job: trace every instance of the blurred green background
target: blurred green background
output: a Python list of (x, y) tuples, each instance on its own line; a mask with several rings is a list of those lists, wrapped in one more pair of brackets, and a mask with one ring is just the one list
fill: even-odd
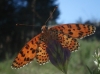
[[(56, 0), (4, 0), (0, 0), (0, 37), (0, 74), (64, 74), (60, 71), (49, 62), (50, 63), (41, 66), (37, 63), (36, 62), (35, 60), (30, 64), (20, 69), (11, 69), (11, 65), (16, 55), (21, 49), (27, 41), (28, 41), (36, 35), (40, 33), (41, 31), (41, 26), (45, 24), (45, 22), (50, 15), (53, 9), (58, 5), (59, 8), (59, 4), (55, 4)], [(95, 67), (94, 63), (93, 62), (94, 58), (93, 57), (94, 52), (99, 48), (100, 48), (100, 21), (96, 22), (97, 21), (92, 21), (88, 20), (84, 22), (81, 22), (80, 18), (76, 23), (80, 23), (87, 24), (95, 25), (97, 29), (95, 34), (85, 38), (81, 40), (79, 40), (80, 46), (79, 50), (77, 52), (73, 52), (71, 56), (71, 58), (68, 67), (68, 74), (89, 74), (89, 73), (85, 65), (87, 65), (91, 68), (89, 69), (94, 69)], [(56, 21), (56, 20), (60, 14), (60, 11), (58, 7), (54, 13), (52, 17), (48, 22), (48, 26), (59, 24)], [(30, 25), (34, 25), (30, 27), (31, 26), (16, 26), (16, 24), (21, 24)], [(17, 5), (17, 2), (19, 1), (19, 3), (22, 2), (20, 5)], [(69, 23), (74, 23), (72, 22), (71, 22)]]

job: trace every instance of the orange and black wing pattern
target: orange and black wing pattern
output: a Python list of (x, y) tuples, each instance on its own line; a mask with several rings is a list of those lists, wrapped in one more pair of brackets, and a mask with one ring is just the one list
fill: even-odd
[(58, 40), (60, 44), (61, 44), (63, 48), (67, 48), (68, 50), (73, 51), (78, 50), (79, 44), (77, 40), (78, 39), (75, 39), (67, 35), (63, 34), (59, 34), (58, 36)]
[(31, 62), (36, 56), (36, 51), (38, 48), (38, 43), (36, 42), (39, 42), (39, 37), (42, 35), (40, 34), (36, 36), (27, 43), (18, 54), (16, 58), (15, 59), (12, 64), (12, 68), (18, 68), (22, 67), (27, 64)]
[(36, 59), (39, 64), (42, 65), (49, 61), (49, 57), (47, 51), (46, 52), (47, 46), (44, 42), (41, 42), (37, 51), (36, 55)]
[(82, 24), (64, 24), (56, 26), (50, 28), (51, 30), (55, 29), (54, 30), (62, 31), (61, 32), (70, 36), (74, 38), (79, 38), (79, 39), (83, 38), (92, 34), (94, 34), (94, 33), (96, 29), (96, 27), (92, 25)]
[(44, 26), (42, 28), (43, 30), (44, 28), (43, 33), (41, 33), (31, 39), (21, 50), (18, 54), (16, 58), (15, 59), (12, 64), (12, 68), (18, 68), (22, 67), (27, 64), (31, 62), (35, 57), (36, 59), (39, 64), (43, 64), (47, 62), (49, 59), (49, 58), (48, 54), (46, 50), (48, 46), (47, 47), (47, 43), (51, 41), (53, 39), (57, 40), (62, 46), (64, 48), (66, 48), (70, 50), (70, 51), (74, 51), (78, 49), (79, 45), (77, 41), (77, 39), (83, 38), (92, 34), (95, 32), (96, 28), (95, 26), (84, 24), (63, 24), (61, 25), (55, 26), (48, 29)]

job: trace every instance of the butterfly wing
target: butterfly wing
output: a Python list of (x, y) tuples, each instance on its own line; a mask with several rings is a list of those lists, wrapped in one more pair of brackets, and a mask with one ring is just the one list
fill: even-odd
[[(63, 47), (67, 47), (70, 51), (73, 51), (77, 49), (79, 45), (76, 39), (73, 38), (82, 38), (86, 36), (90, 35), (94, 33), (96, 29), (95, 27), (91, 25), (75, 24), (64, 24), (62, 25), (53, 27), (49, 29), (51, 31), (50, 35), (51, 33), (51, 35), (55, 35), (54, 39), (56, 39), (60, 42)], [(38, 35), (29, 41), (22, 49), (18, 54), (14, 61), (13, 62), (12, 67), (17, 68), (19, 68), (25, 65), (31, 61), (36, 57), (37, 61), (41, 64), (42, 64), (48, 61), (49, 59), (48, 55), (46, 51), (46, 46), (44, 42), (40, 42), (38, 45), (38, 43), (40, 40), (41, 34)], [(52, 32), (53, 30), (58, 31), (56, 32), (53, 33), (55, 34), (52, 34)], [(50, 34), (49, 36), (47, 38), (48, 42), (50, 38), (50, 36), (49, 38)], [(59, 33), (58, 32), (63, 32), (61, 33), (57, 34)]]
[(50, 28), (51, 30), (55, 30), (54, 29), (62, 32), (63, 33), (68, 35), (74, 38), (82, 38), (90, 35), (94, 33), (96, 29), (96, 27), (92, 25), (82, 24), (62, 24), (64, 25), (55, 26)]
[(39, 37), (42, 35), (40, 34), (36, 36), (27, 43), (18, 54), (16, 58), (15, 59), (12, 64), (12, 68), (18, 68), (22, 67), (27, 64), (31, 62), (35, 57), (36, 55), (36, 51), (38, 48)]
[[(57, 29), (55, 29), (56, 27), (51, 27), (51, 28), (49, 28), (49, 34), (50, 34), (50, 36), (51, 36), (49, 40), (51, 41), (53, 39), (53, 40), (57, 40), (61, 44), (63, 48), (66, 48), (69, 49), (71, 51), (77, 50), (79, 46), (78, 42), (77, 42), (77, 39), (74, 38), (62, 32), (61, 32), (61, 30), (57, 30)], [(51, 40), (50, 39), (51, 39)]]
[(42, 64), (46, 64), (44, 63), (48, 62), (49, 58), (47, 51), (46, 52), (47, 47), (45, 43), (43, 42), (41, 42), (38, 49), (36, 53), (36, 58), (37, 62), (41, 65)]
[[(52, 36), (50, 36), (50, 34), (49, 34), (49, 37), (45, 35), (42, 35), (48, 38), (47, 39), (45, 38), (45, 39), (43, 39), (43, 41), (39, 44), (39, 47), (36, 53), (36, 59), (39, 64), (45, 64), (46, 62), (48, 62), (49, 58), (47, 51), (46, 50), (47, 49), (47, 46), (46, 43), (48, 43), (48, 40), (50, 42), (52, 39), (57, 40), (62, 45), (63, 48), (66, 48), (69, 49), (71, 51), (77, 50), (79, 46), (79, 45), (76, 39), (73, 38), (67, 35), (66, 35), (62, 33), (59, 33), (56, 35), (56, 32), (54, 33), (54, 31), (51, 32), (52, 34), (51, 34)], [(44, 38), (44, 37), (41, 37)], [(46, 40), (45, 39), (46, 39)]]
[(65, 48), (66, 48), (70, 50), (70, 51), (74, 51), (78, 49), (79, 45), (76, 39), (73, 38), (67, 35), (63, 34), (59, 34), (58, 36), (58, 40), (64, 49)]

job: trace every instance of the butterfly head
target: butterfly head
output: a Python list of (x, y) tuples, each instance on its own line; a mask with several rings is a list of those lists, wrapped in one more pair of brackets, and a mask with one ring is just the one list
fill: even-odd
[(47, 32), (48, 31), (48, 27), (45, 25), (43, 25), (41, 29), (42, 33)]

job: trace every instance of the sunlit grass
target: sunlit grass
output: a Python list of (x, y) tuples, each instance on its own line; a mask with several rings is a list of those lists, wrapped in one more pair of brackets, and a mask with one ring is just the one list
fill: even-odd
[[(92, 55), (93, 55), (96, 49), (100, 48), (100, 42), (96, 41), (84, 41), (80, 40), (79, 43), (80, 41), (80, 47), (78, 51), (77, 52), (73, 52), (71, 56), (70, 61), (68, 67), (68, 74), (89, 74), (88, 70), (86, 70), (88, 69), (84, 66), (87, 65), (92, 68), (94, 65), (93, 59)], [(0, 74), (63, 74), (62, 72), (57, 69), (57, 68), (50, 63), (48, 63), (44, 65), (40, 66), (38, 63), (37, 64), (35, 60), (30, 64), (20, 69), (11, 69), (11, 64), (13, 60), (11, 59), (12, 60), (8, 60), (0, 62)]]
[(0, 74), (17, 74), (17, 71), (13, 71), (10, 66), (12, 61), (13, 60), (8, 60), (0, 62)]
[(100, 44), (99, 46), (100, 43), (96, 42), (98, 41), (86, 41), (80, 40), (79, 43), (80, 43), (80, 47), (78, 51), (73, 53), (71, 56), (70, 65), (69, 63), (69, 67), (68, 71), (69, 69), (69, 74), (74, 74), (72, 73), (77, 74), (86, 74), (84, 73), (88, 74), (89, 74), (89, 73), (85, 65), (88, 65), (89, 67), (93, 67), (94, 63), (93, 62), (93, 57), (92, 57), (96, 49), (100, 48)]

